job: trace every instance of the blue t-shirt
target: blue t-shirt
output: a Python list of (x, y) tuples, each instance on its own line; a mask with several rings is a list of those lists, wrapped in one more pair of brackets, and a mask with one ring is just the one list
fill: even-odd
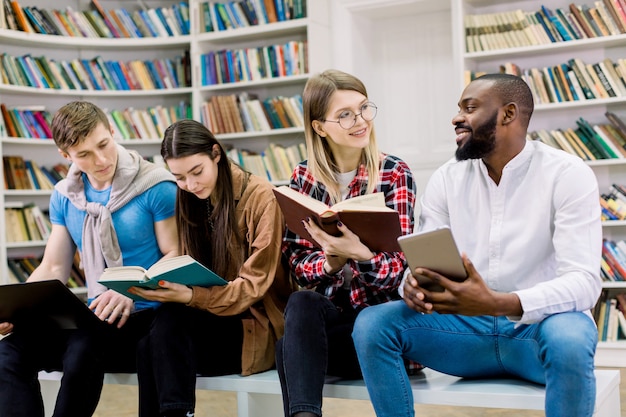
[[(151, 266), (163, 256), (159, 248), (153, 223), (172, 217), (175, 213), (176, 191), (177, 187), (173, 182), (165, 181), (157, 184), (131, 200), (123, 207), (112, 213), (112, 219), (122, 254), (123, 265), (135, 265), (147, 268)], [(80, 251), (82, 251), (82, 231), (86, 212), (75, 207), (69, 199), (55, 190), (50, 198), (50, 220), (52, 224), (65, 226)], [(92, 187), (84, 173), (83, 180), (85, 187), (85, 194), (88, 202), (95, 202), (106, 205), (109, 200), (111, 189), (97, 190)], [(136, 302), (136, 309), (154, 305), (154, 303)]]

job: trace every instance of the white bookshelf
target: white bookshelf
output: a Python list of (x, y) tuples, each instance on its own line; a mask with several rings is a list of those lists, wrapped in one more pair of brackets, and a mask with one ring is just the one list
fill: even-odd
[[(626, 56), (626, 35), (494, 51), (465, 53), (464, 15), (497, 12), (519, 9), (536, 12), (543, 4), (551, 8), (567, 7), (572, 1), (560, 0), (528, 0), (520, 1), (498, 0), (339, 0), (333, 11), (333, 35), (351, 45), (351, 49), (336, 49), (333, 61), (338, 68), (354, 73), (365, 81), (370, 97), (379, 106), (379, 115), (376, 120), (376, 131), (381, 148), (406, 160), (415, 175), (420, 192), (434, 169), (453, 156), (455, 145), (451, 120), (457, 111), (457, 102), (464, 87), (464, 70), (495, 71), (506, 61), (515, 62), (522, 68), (560, 64), (573, 57), (581, 57), (587, 62), (596, 62), (608, 57), (612, 59)], [(626, 116), (626, 102), (623, 97), (580, 102), (536, 105), (530, 129), (573, 127), (578, 116), (582, 116), (591, 122), (605, 120), (604, 111), (611, 110), (622, 117)], [(589, 164), (597, 175), (601, 192), (613, 181), (626, 182), (626, 165), (621, 161), (603, 161)], [(626, 342), (599, 343), (596, 359), (598, 366), (626, 366)], [(626, 222), (604, 224), (605, 236), (626, 238)], [(607, 282), (606, 286), (622, 286)]]
[[(499, 65), (509, 62), (517, 64), (522, 70), (537, 67), (552, 66), (567, 62), (570, 58), (580, 58), (586, 63), (598, 62), (606, 58), (614, 59), (626, 57), (626, 35), (612, 36), (578, 40), (541, 45), (470, 53), (465, 51), (465, 37), (463, 31), (459, 30), (456, 37), (459, 44), (461, 68), (458, 76), (463, 77), (463, 70), (497, 72)], [(603, 113), (610, 110), (622, 117), (626, 117), (626, 97), (542, 104), (536, 104), (529, 131), (560, 128), (576, 127), (575, 120), (582, 116), (591, 123), (609, 123)], [(462, 15), (471, 14), (479, 14), (508, 11), (518, 9), (526, 11), (537, 11), (544, 5), (554, 10), (560, 7), (567, 9), (570, 2), (564, 0), (526, 1), (459, 0), (454, 2), (459, 9), (456, 23), (463, 29)], [(612, 183), (626, 183), (626, 162), (622, 160), (610, 160), (589, 162), (597, 178), (600, 192), (606, 192)], [(615, 342), (599, 342), (596, 357), (596, 365), (601, 366), (626, 366), (626, 340)], [(626, 222), (603, 222), (603, 236), (612, 239), (626, 239)], [(626, 283), (611, 282), (603, 285), (605, 289), (610, 289), (609, 293), (622, 290), (626, 291)], [(577, 2), (576, 4), (589, 4), (594, 2)]]
[[(191, 35), (157, 38), (106, 39), (100, 38), (75, 38), (27, 33), (0, 28), (0, 43), (4, 52), (14, 56), (27, 54), (57, 59), (90, 58), (100, 55), (104, 59), (129, 60), (140, 59), (171, 58), (189, 50), (191, 60), (192, 86), (174, 89), (118, 91), (100, 91), (40, 89), (0, 84), (0, 101), (9, 107), (43, 105), (52, 114), (67, 102), (75, 100), (88, 100), (107, 110), (133, 108), (142, 109), (159, 105), (170, 107), (184, 101), (191, 105), (194, 119), (200, 120), (200, 105), (212, 95), (246, 91), (254, 92), (261, 98), (280, 95), (294, 95), (302, 92), (309, 74), (252, 82), (209, 86), (200, 85), (200, 55), (212, 50), (265, 45), (291, 39), (308, 40), (309, 73), (319, 71), (330, 66), (331, 49), (328, 16), (329, 0), (307, 1), (307, 18), (219, 32), (200, 33), (198, 17), (201, 0), (189, 0)], [(52, 141), (10, 137), (0, 137), (0, 150), (3, 155), (21, 155), (45, 166), (63, 161)], [(260, 133), (256, 132), (218, 135), (220, 141), (262, 152), (271, 141), (287, 145), (303, 140), (303, 129), (289, 128)], [(7, 243), (3, 232), (0, 238), (0, 284), (9, 283), (7, 258), (30, 255), (42, 255), (46, 242)], [(50, 192), (29, 190), (6, 190), (2, 188), (0, 192), (0, 205), (14, 201), (34, 202), (42, 208), (47, 208)], [(118, 136), (119, 143), (146, 156), (159, 155), (161, 138), (123, 140)], [(24, 0), (19, 5), (61, 10), (70, 5), (75, 11), (89, 9), (89, 0), (65, 0), (52, 4), (44, 0)], [(100, 1), (105, 9), (123, 8), (134, 10), (138, 4), (121, 0)], [(170, 6), (176, 1), (146, 0), (147, 8)], [(4, 214), (0, 218), (0, 230), (6, 230)]]

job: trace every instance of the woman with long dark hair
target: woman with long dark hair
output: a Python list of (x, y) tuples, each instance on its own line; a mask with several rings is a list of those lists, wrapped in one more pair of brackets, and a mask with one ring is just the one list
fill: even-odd
[(284, 221), (269, 182), (247, 172), (227, 158), (222, 146), (205, 126), (193, 120), (182, 120), (173, 124), (165, 131), (161, 154), (178, 184), (176, 219), (180, 235), (179, 252), (191, 256), (228, 281), (227, 285), (207, 288), (163, 282), (157, 291), (136, 289), (135, 293), (145, 298), (163, 303), (157, 310), (149, 335), (141, 341), (138, 356), (140, 417), (194, 415), (196, 375), (219, 375), (237, 373), (248, 375), (269, 369), (274, 366), (274, 347), (276, 340), (282, 336), (284, 326), (283, 312), (286, 301), (293, 288), (281, 257), (281, 241)]

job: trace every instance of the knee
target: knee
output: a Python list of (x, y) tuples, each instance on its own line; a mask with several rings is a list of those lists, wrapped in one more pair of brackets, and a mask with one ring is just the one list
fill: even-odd
[(376, 345), (389, 336), (390, 326), (390, 317), (393, 317), (393, 309), (395, 302), (391, 302), (383, 304), (369, 307), (360, 312), (357, 318), (353, 329), (352, 336), (355, 346), (357, 350), (366, 351), (372, 346)]
[(324, 305), (327, 298), (314, 291), (304, 290), (291, 294), (288, 300), (285, 310), (285, 319), (296, 320), (302, 319), (306, 321), (314, 317), (315, 314), (322, 311)]
[(540, 326), (540, 342), (542, 351), (542, 356), (549, 358), (554, 365), (561, 362), (566, 366), (571, 366), (572, 363), (584, 364), (586, 362), (593, 364), (593, 359), (597, 342), (597, 329), (591, 318), (582, 313), (560, 313), (544, 319)]

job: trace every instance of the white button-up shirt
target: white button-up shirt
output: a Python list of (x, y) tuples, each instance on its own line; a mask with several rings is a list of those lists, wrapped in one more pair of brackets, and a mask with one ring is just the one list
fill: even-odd
[(579, 158), (536, 141), (528, 141), (523, 150), (504, 167), (500, 183), (496, 184), (490, 177), (482, 160), (450, 161), (434, 172), (421, 199), (420, 230), (429, 230), (445, 225), (450, 226), (459, 249), (467, 254), (489, 287), (499, 292), (514, 292), (519, 296), (523, 310), (523, 317), (509, 317), (521, 323), (537, 322), (554, 313), (570, 311), (588, 311), (595, 305), (601, 290), (600, 268), (602, 237), (598, 185), (592, 170)]

